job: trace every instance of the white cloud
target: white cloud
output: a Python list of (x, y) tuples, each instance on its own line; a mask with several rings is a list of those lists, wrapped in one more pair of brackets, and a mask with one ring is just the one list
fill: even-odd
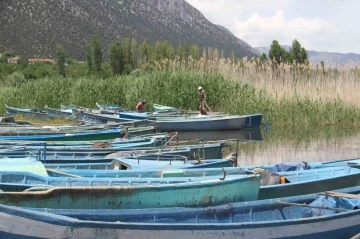
[(285, 13), (281, 10), (276, 10), (275, 15), (268, 17), (263, 17), (257, 14), (253, 14), (248, 20), (242, 22), (236, 19), (233, 22), (231, 29), (236, 36), (246, 41), (253, 46), (269, 46), (273, 40), (278, 40), (282, 44), (291, 45), (292, 40), (297, 39), (308, 49), (324, 50), (325, 49), (332, 44), (334, 34), (337, 30), (336, 26), (318, 17), (314, 18), (295, 18), (288, 20), (285, 17)]

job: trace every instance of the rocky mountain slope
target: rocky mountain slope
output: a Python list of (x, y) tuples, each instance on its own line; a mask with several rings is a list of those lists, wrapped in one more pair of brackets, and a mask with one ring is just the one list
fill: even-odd
[[(348, 53), (347, 54), (343, 53), (324, 52), (312, 51), (308, 51), (309, 60), (313, 65), (320, 64), (321, 61), (325, 61), (324, 62), (326, 66), (335, 68), (336, 67), (341, 67), (346, 66), (351, 67), (360, 66), (360, 54)], [(259, 53), (260, 54), (264, 53), (268, 55), (270, 47), (256, 47), (256, 49)], [(284, 45), (283, 48), (287, 50), (290, 50), (291, 46)]]
[(236, 37), (225, 29), (209, 22), (203, 15), (184, 0), (16, 0), (0, 0), (0, 52), (6, 48), (26, 57), (54, 57), (56, 43), (64, 45), (66, 51), (73, 57), (80, 59), (84, 59), (85, 52), (84, 47), (86, 42), (95, 34), (100, 34), (105, 50), (110, 42), (126, 37), (134, 37), (140, 42), (147, 38), (152, 44), (159, 40), (168, 40), (174, 47), (186, 41), (191, 44), (197, 44), (201, 47), (208, 46), (223, 49), (226, 55), (230, 55), (232, 49), (239, 58), (245, 56), (252, 57), (258, 53), (249, 45)]

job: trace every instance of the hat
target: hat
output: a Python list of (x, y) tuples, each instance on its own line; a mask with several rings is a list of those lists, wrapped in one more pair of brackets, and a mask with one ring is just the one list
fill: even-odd
[(200, 86), (199, 85), (198, 91), (202, 90), (204, 89)]

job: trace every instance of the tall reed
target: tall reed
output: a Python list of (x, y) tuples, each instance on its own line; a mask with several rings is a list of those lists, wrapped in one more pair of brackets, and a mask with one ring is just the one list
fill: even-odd
[[(235, 69), (230, 64), (225, 64), (207, 68), (194, 67), (192, 70), (175, 67), (168, 62), (163, 69), (148, 73), (108, 78), (82, 78), (78, 79), (54, 77), (35, 80), (27, 82), (15, 87), (6, 87), (0, 88), (0, 105), (6, 104), (16, 106), (42, 107), (46, 105), (57, 108), (61, 104), (75, 104), (93, 108), (96, 102), (104, 104), (118, 104), (129, 109), (134, 109), (136, 104), (140, 100), (145, 99), (149, 102), (148, 109), (154, 103), (169, 105), (183, 109), (197, 109), (199, 104), (197, 89), (200, 85), (207, 91), (208, 104), (213, 111), (221, 111), (234, 114), (242, 114), (263, 113), (266, 121), (272, 124), (298, 124), (302, 125), (311, 124), (334, 125), (339, 124), (360, 125), (360, 110), (355, 104), (349, 104), (338, 97), (328, 98), (314, 97), (308, 92), (298, 92), (294, 89), (291, 94), (279, 97), (260, 80), (255, 81), (256, 71), (249, 68), (245, 68), (249, 73), (244, 73), (246, 77), (241, 77), (242, 72)], [(273, 88), (278, 89), (284, 86), (277, 86), (273, 83)], [(228, 66), (227, 77), (223, 71)], [(165, 66), (159, 64), (159, 68)]]

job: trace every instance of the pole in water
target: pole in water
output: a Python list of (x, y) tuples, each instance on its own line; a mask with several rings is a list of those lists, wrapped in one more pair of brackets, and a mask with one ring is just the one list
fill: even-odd
[(239, 145), (239, 140), (237, 140), (236, 152), (236, 156), (235, 167), (238, 167), (238, 159)]

